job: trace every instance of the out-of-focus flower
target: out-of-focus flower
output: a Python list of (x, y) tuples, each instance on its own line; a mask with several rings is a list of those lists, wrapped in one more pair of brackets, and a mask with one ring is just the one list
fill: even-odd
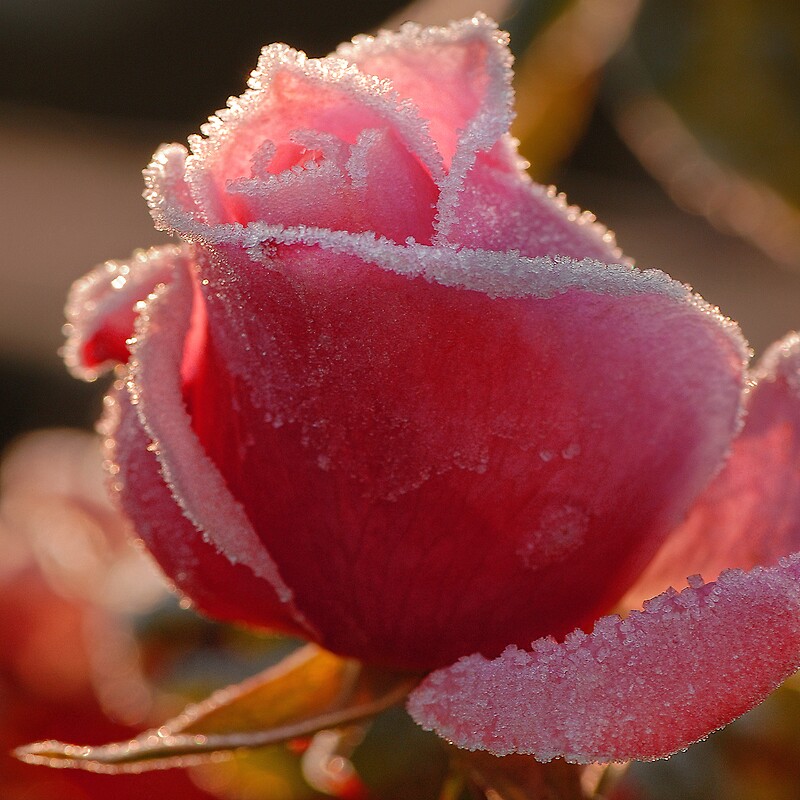
[[(773, 560), (796, 549), (798, 342), (793, 337), (773, 348), (744, 391), (746, 346), (735, 325), (664, 273), (636, 270), (623, 260), (606, 229), (527, 178), (507, 132), (511, 118), (510, 61), (505, 37), (483, 16), (439, 30), (404, 26), (400, 33), (358, 38), (327, 59), (311, 60), (281, 44), (266, 47), (247, 91), (211, 120), (189, 144), (163, 146), (146, 171), (147, 197), (157, 226), (180, 236), (183, 243), (103, 265), (76, 285), (67, 311), (73, 328), (67, 360), (76, 373), (90, 378), (107, 364), (128, 362), (127, 379), (111, 395), (106, 423), (115, 491), (140, 536), (177, 586), (211, 615), (300, 634), (338, 653), (376, 664), (433, 672), (410, 697), (410, 713), (460, 746), (582, 761), (659, 757), (684, 747), (757, 703), (800, 662), (799, 562)], [(691, 577), (689, 589), (661, 595), (624, 619), (606, 616), (625, 594), (640, 602), (643, 583), (770, 562), (769, 569), (724, 573), (715, 584)], [(772, 479), (785, 482), (786, 495), (749, 518)], [(750, 412), (725, 469), (719, 472), (742, 422), (743, 398)]]
[(75, 771), (42, 771), (21, 763), (11, 755), (12, 748), (29, 739), (54, 736), (93, 742), (131, 736), (131, 725), (141, 726), (151, 711), (155, 692), (144, 680), (124, 614), (143, 610), (166, 593), (163, 580), (123, 534), (125, 522), (109, 503), (99, 478), (100, 456), (97, 437), (79, 431), (43, 431), (20, 439), (5, 455), (0, 474), (0, 635), (4, 644), (0, 653), (0, 782), (5, 800), (101, 800), (111, 795), (122, 800), (141, 796), (193, 798), (211, 798), (180, 772), (117, 779)]
[(97, 436), (79, 430), (58, 429), (39, 431), (22, 437), (5, 453), (0, 474), (0, 526), (5, 526), (9, 533), (6, 541), (34, 557), (48, 581), (66, 596), (90, 602), (115, 612), (129, 614), (149, 609), (163, 598), (165, 591), (164, 581), (156, 569), (131, 546), (129, 524), (110, 501), (101, 469), (102, 448)]

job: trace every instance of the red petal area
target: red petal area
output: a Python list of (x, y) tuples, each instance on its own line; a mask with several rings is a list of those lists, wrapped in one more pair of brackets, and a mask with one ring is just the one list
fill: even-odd
[(92, 379), (117, 363), (125, 363), (129, 356), (127, 341), (133, 334), (137, 314), (136, 304), (146, 298), (158, 284), (170, 282), (174, 269), (184, 267), (190, 257), (191, 247), (165, 246), (135, 253), (127, 261), (107, 261), (72, 285), (66, 308), (68, 338), (64, 350), (64, 357), (68, 367), (78, 377)]
[(734, 443), (731, 457), (723, 470), (694, 504), (686, 520), (669, 538), (655, 560), (628, 596), (631, 606), (671, 584), (679, 586), (688, 575), (701, 574), (707, 579), (714, 579), (725, 567), (748, 569), (756, 565), (773, 565), (782, 556), (800, 549), (800, 337), (792, 334), (770, 347), (754, 374), (756, 384), (749, 394), (744, 429)]
[(446, 240), (470, 247), (499, 251), (516, 250), (526, 257), (565, 255), (576, 259), (589, 258), (608, 263), (619, 261), (621, 257), (612, 233), (594, 221), (594, 216), (567, 205), (563, 196), (557, 194), (553, 187), (547, 188), (535, 183), (513, 164), (514, 155), (504, 142), (490, 154), (479, 154), (473, 167), (467, 174), (453, 210), (454, 223), (446, 232)]
[[(137, 325), (137, 341), (128, 381), (131, 403), (137, 407), (138, 416), (149, 436), (165, 482), (184, 515), (193, 523), (199, 537), (226, 559), (231, 566), (244, 565), (263, 582), (262, 589), (271, 608), (276, 595), (284, 605), (285, 613), (302, 625), (301, 619), (292, 602), (292, 592), (283, 581), (275, 564), (253, 530), (241, 506), (231, 494), (214, 464), (209, 460), (191, 428), (182, 397), (182, 378), (193, 374), (204, 347), (205, 316), (203, 304), (196, 302), (190, 271), (180, 271), (175, 274), (173, 282), (150, 297)], [(271, 626), (275, 621), (271, 614), (262, 621)]]
[[(469, 652), (497, 653), (509, 642), (524, 643), (549, 632), (564, 632), (595, 617), (626, 589), (715, 469), (735, 429), (741, 384), (741, 346), (705, 307), (694, 304), (677, 284), (632, 271), (558, 263), (561, 289), (540, 297), (497, 297), (392, 273), (392, 257), (409, 251), (372, 241), (376, 258), (386, 257), (385, 269), (340, 253), (347, 243), (336, 238), (322, 247), (272, 245), (271, 257), (258, 265), (234, 247), (220, 247), (212, 266), (205, 264), (209, 329), (206, 356), (187, 393), (194, 429), (270, 552), (301, 608), (329, 648), (368, 660), (426, 669)], [(438, 267), (465, 254), (429, 248), (426, 255)], [(543, 270), (527, 276), (533, 294), (553, 277)], [(582, 268), (592, 272), (592, 289), (568, 283)], [(493, 275), (495, 285), (512, 280), (500, 272)]]
[(398, 33), (383, 31), (376, 37), (358, 36), (349, 44), (340, 45), (336, 54), (357, 65), (362, 72), (389, 79), (401, 97), (411, 99), (429, 124), (429, 129), (448, 167), (461, 139), (470, 138), (473, 152), (488, 148), (509, 127), (511, 98), (511, 59), (505, 34), (499, 33), (495, 24), (482, 14), (444, 28), (423, 28), (412, 23), (406, 24)]
[(360, 210), (359, 215), (353, 214), (338, 227), (352, 232), (369, 231), (401, 243), (410, 237), (421, 243), (430, 243), (433, 233), (434, 214), (439, 192), (429, 174), (421, 168), (417, 159), (404, 148), (392, 131), (368, 130), (363, 133), (351, 151), (346, 167)]
[(149, 436), (144, 430), (126, 392), (117, 390), (110, 396), (112, 404), (104, 425), (112, 448), (111, 457), (118, 468), (112, 486), (121, 508), (133, 523), (136, 533), (180, 592), (188, 596), (200, 610), (217, 618), (302, 634), (302, 630), (292, 619), (270, 585), (242, 564), (233, 564), (211, 544), (205, 540), (174, 499), (160, 472), (160, 467)]
[(535, 642), (531, 653), (511, 647), (493, 662), (475, 654), (431, 675), (409, 698), (409, 711), (419, 723), (466, 749), (484, 749), (499, 755), (515, 752), (532, 754), (544, 762), (558, 756), (576, 762), (663, 758), (708, 735), (759, 703), (800, 664), (800, 557), (796, 556), (777, 567), (746, 572), (726, 571), (715, 584), (698, 584), (678, 594), (674, 589), (646, 603), (644, 612), (632, 612), (628, 618), (605, 617), (597, 623), (591, 636), (575, 631), (562, 645), (549, 638)]

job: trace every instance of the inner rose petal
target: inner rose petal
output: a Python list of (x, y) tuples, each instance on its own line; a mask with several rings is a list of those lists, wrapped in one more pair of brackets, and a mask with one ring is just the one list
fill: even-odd
[(352, 145), (333, 135), (312, 131), (294, 131), (287, 142), (265, 142), (252, 157), (248, 175), (227, 182), (223, 202), (228, 219), (245, 225), (252, 220), (283, 225), (308, 225), (354, 232), (371, 231), (400, 242), (410, 237), (427, 244), (432, 238), (437, 187), (426, 171), (390, 129), (382, 128), (363, 130)]
[(323, 156), (323, 150), (309, 149), (295, 142), (283, 142), (275, 148), (274, 153), (267, 167), (267, 172), (276, 175), (296, 167), (303, 167), (310, 163), (319, 163)]
[[(194, 198), (204, 209), (205, 214), (210, 222), (251, 221), (237, 218), (240, 207), (219, 199), (230, 183), (251, 178), (254, 156), (264, 172), (278, 175), (319, 159), (302, 151), (309, 147), (296, 139), (298, 131), (313, 131), (320, 136), (334, 139), (348, 146), (354, 146), (364, 130), (391, 130), (400, 147), (414, 163), (414, 168), (430, 180), (438, 171), (437, 156), (420, 120), (412, 109), (400, 105), (390, 89), (339, 60), (314, 61), (284, 46), (276, 45), (264, 49), (258, 68), (251, 77), (249, 90), (239, 98), (231, 98), (229, 105), (201, 129), (205, 137), (190, 137), (192, 154), (187, 160), (186, 179)], [(262, 149), (266, 142), (273, 148), (266, 164)], [(385, 185), (385, 194), (390, 194), (395, 187)]]
[[(337, 54), (358, 66), (363, 72), (389, 79), (402, 98), (410, 98), (428, 122), (430, 131), (443, 157), (445, 164), (449, 166), (460, 142), (467, 136), (477, 150), (483, 150), (507, 128), (510, 121), (510, 103), (511, 61), (507, 47), (506, 35), (498, 32), (496, 24), (481, 14), (473, 18), (456, 23), (447, 28), (422, 28), (412, 23), (405, 24), (399, 33), (380, 32), (376, 37), (360, 36), (338, 48)], [(488, 142), (482, 138), (481, 132), (488, 137)]]

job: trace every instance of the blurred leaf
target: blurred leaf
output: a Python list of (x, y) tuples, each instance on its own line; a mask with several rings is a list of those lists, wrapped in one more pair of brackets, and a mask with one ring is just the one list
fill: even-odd
[(545, 180), (557, 164), (569, 154), (583, 130), (593, 106), (597, 88), (597, 72), (626, 38), (639, 6), (638, 0), (565, 0), (545, 2), (523, 0), (505, 24), (511, 34), (512, 48), (516, 54), (515, 81), (517, 117), (512, 132), (520, 139), (522, 155), (531, 163), (530, 171), (535, 179)]
[(221, 763), (203, 763), (192, 766), (189, 771), (192, 781), (201, 788), (222, 800), (320, 800), (325, 796), (308, 785), (302, 772), (300, 755), (291, 748), (282, 745), (237, 752)]
[(417, 681), (416, 677), (364, 667), (355, 661), (340, 658), (313, 645), (307, 645), (289, 656), (277, 665), (242, 683), (219, 691), (203, 702), (187, 708), (184, 713), (156, 729), (148, 730), (131, 741), (96, 747), (71, 745), (53, 741), (42, 742), (18, 749), (14, 754), (28, 763), (87, 769), (98, 772), (134, 772), (196, 763), (198, 759), (243, 748), (261, 747), (312, 734), (321, 729), (332, 728), (371, 716), (401, 701)]
[(665, 185), (679, 203), (709, 217), (716, 225), (750, 239), (777, 260), (800, 265), (800, 25), (800, 4), (793, 0), (646, 0), (626, 51), (615, 67), (612, 86), (619, 131), (642, 161)]
[(447, 754), (444, 743), (437, 735), (422, 730), (402, 708), (393, 708), (378, 716), (371, 724), (364, 738), (351, 757), (353, 765), (372, 796), (387, 800), (437, 800), (440, 796), (449, 771)]
[(469, 785), (465, 778), (459, 773), (453, 771), (443, 785), (441, 794), (438, 800), (483, 800), (487, 796), (473, 785)]
[(503, 26), (511, 36), (511, 48), (515, 55), (519, 55), (524, 50), (526, 45), (542, 32), (550, 23), (571, 6), (575, 6), (575, 0), (517, 0), (509, 4), (507, 18), (503, 20)]
[(469, 752), (452, 748), (453, 763), (481, 790), (496, 800), (588, 800), (592, 795), (582, 784), (583, 767), (557, 760), (544, 764), (537, 761), (531, 756), (517, 755), (498, 757), (483, 751)]
[(261, 632), (213, 621), (188, 610), (173, 597), (169, 597), (149, 614), (137, 617), (135, 629), (143, 670), (163, 700), (161, 714), (148, 722), (175, 715), (187, 703), (201, 701), (214, 691), (230, 684), (238, 683), (277, 664), (303, 644), (299, 639)]

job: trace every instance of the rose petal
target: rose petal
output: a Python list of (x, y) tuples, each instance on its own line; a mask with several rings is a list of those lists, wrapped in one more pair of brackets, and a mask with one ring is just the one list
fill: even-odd
[(478, 155), (474, 165), (467, 174), (453, 210), (453, 224), (447, 231), (446, 240), (468, 247), (502, 251), (515, 250), (528, 257), (563, 255), (577, 259), (590, 258), (609, 263), (620, 261), (622, 256), (612, 233), (595, 221), (594, 215), (567, 204), (564, 195), (558, 194), (553, 186), (548, 188), (535, 183), (514, 164), (515, 154), (508, 143), (502, 142), (491, 153)]
[(275, 564), (253, 530), (244, 511), (228, 490), (222, 477), (207, 456), (193, 432), (183, 402), (180, 376), (192, 373), (195, 361), (203, 347), (202, 338), (205, 320), (201, 301), (194, 304), (191, 279), (187, 271), (176, 272), (172, 283), (151, 296), (137, 323), (137, 337), (128, 385), (133, 404), (145, 429), (151, 438), (166, 483), (180, 507), (202, 536), (234, 565), (243, 564), (270, 586), (299, 625), (305, 622), (294, 606), (292, 591), (284, 582)]
[(496, 23), (479, 13), (475, 18), (452, 23), (447, 27), (424, 27), (406, 22), (398, 32), (382, 31), (375, 37), (363, 35), (339, 46), (335, 54), (358, 66), (362, 72), (391, 80), (393, 87), (401, 97), (411, 99), (429, 124), (430, 130), (448, 169), (460, 144), (466, 145), (468, 139), (471, 152), (489, 149), (500, 136), (507, 131), (511, 121), (511, 59), (507, 34), (499, 32)]
[(564, 632), (600, 613), (622, 593), (716, 468), (736, 428), (741, 384), (742, 342), (713, 312), (664, 275), (586, 262), (528, 260), (504, 254), (396, 245), (369, 237), (303, 229), (289, 231), (254, 225), (246, 231), (215, 229), (217, 254), (202, 266), (210, 325), (205, 357), (186, 393), (196, 431), (327, 646), (357, 657), (425, 668), (481, 647), (493, 653), (557, 628)]
[[(192, 196), (211, 222), (236, 221), (236, 208), (227, 197), (228, 182), (256, 177), (264, 145), (271, 142), (276, 149), (287, 148), (296, 131), (312, 131), (333, 136), (347, 144), (353, 145), (361, 132), (368, 129), (390, 129), (433, 177), (441, 173), (440, 159), (422, 121), (412, 107), (399, 104), (396, 94), (385, 84), (363, 75), (340, 59), (312, 59), (284, 45), (276, 44), (263, 48), (258, 66), (249, 79), (249, 90), (239, 97), (230, 99), (228, 107), (218, 112), (201, 129), (203, 136), (190, 137), (191, 156), (186, 160), (186, 181)], [(166, 182), (156, 180), (158, 194), (163, 198), (170, 189)], [(168, 205), (181, 206), (181, 198), (166, 195)], [(160, 167), (157, 159), (150, 168), (150, 174), (158, 174)]]
[(550, 638), (534, 642), (531, 653), (511, 647), (495, 660), (473, 655), (431, 675), (410, 697), (408, 709), (417, 722), (467, 749), (485, 749), (498, 755), (514, 752), (532, 754), (544, 762), (558, 756), (576, 762), (664, 758), (713, 732), (756, 705), (800, 665), (800, 553), (775, 568), (724, 572), (715, 584), (696, 582), (679, 594), (672, 589), (645, 604), (645, 612), (632, 612), (626, 620), (610, 616), (599, 620), (590, 636), (576, 630), (560, 645)]
[(361, 36), (339, 47), (337, 54), (358, 65), (361, 70), (390, 80), (400, 95), (411, 99), (429, 124), (431, 133), (443, 157), (447, 172), (440, 182), (441, 194), (437, 211), (439, 236), (448, 237), (455, 222), (455, 211), (466, 176), (473, 167), (477, 153), (489, 151), (509, 129), (513, 117), (512, 58), (508, 45), (508, 34), (498, 31), (496, 22), (479, 13), (474, 18), (457, 22), (442, 28), (424, 28), (409, 22), (397, 33), (382, 31), (377, 37)]
[(782, 556), (800, 549), (800, 336), (791, 334), (772, 346), (764, 355), (753, 376), (755, 384), (749, 395), (744, 428), (734, 443), (731, 456), (723, 470), (697, 500), (684, 523), (676, 529), (627, 598), (632, 605), (671, 584), (680, 585), (687, 575), (701, 574), (711, 581), (725, 568), (734, 567), (748, 569), (756, 565), (773, 565)]
[(175, 269), (183, 268), (190, 257), (192, 247), (164, 246), (136, 252), (128, 260), (105, 262), (74, 283), (71, 289), (65, 310), (67, 321), (67, 339), (62, 353), (67, 366), (76, 377), (92, 380), (117, 363), (126, 363), (129, 353), (126, 341), (132, 336), (137, 313), (135, 306), (159, 284), (169, 282)]
[(308, 633), (294, 621), (272, 586), (243, 564), (233, 564), (210, 543), (201, 536), (174, 499), (160, 472), (160, 467), (149, 436), (144, 430), (134, 408), (121, 382), (107, 400), (107, 409), (102, 428), (107, 437), (110, 461), (114, 464), (111, 486), (123, 511), (132, 521), (137, 534), (178, 590), (190, 597), (199, 610), (220, 619), (263, 626), (268, 622), (270, 627), (301, 635)]
[(228, 203), (234, 217), (242, 221), (255, 220), (289, 226), (302, 224), (355, 232), (372, 231), (403, 243), (408, 237), (429, 243), (433, 233), (434, 210), (438, 194), (435, 184), (419, 162), (409, 153), (393, 133), (387, 130), (367, 129), (360, 134), (352, 148), (340, 140), (330, 141), (331, 137), (309, 132), (295, 133), (291, 138), (320, 154), (320, 162), (310, 161), (303, 167), (280, 174), (238, 179), (227, 186)]
[(352, 150), (347, 164), (347, 170), (356, 194), (361, 220), (353, 214), (357, 228), (348, 223), (338, 226), (351, 232), (370, 231), (401, 243), (410, 238), (422, 243), (430, 243), (433, 235), (434, 215), (438, 194), (436, 185), (406, 149), (401, 147), (395, 135), (391, 131), (369, 130), (362, 133)]

